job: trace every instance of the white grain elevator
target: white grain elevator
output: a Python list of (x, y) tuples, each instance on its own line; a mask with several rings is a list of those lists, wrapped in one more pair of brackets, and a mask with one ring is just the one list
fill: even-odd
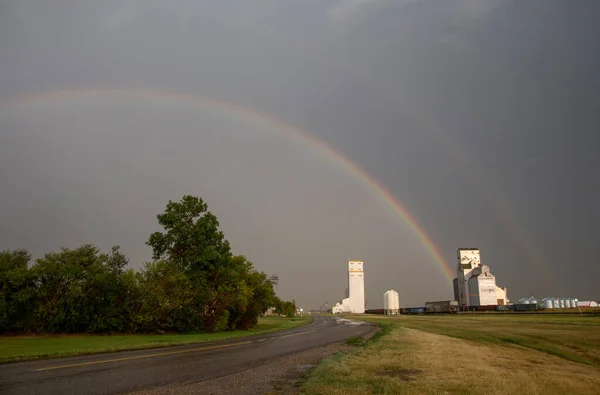
[(363, 314), (365, 311), (365, 299), (364, 276), (364, 262), (362, 261), (349, 260), (348, 262), (349, 296), (350, 312), (357, 314)]

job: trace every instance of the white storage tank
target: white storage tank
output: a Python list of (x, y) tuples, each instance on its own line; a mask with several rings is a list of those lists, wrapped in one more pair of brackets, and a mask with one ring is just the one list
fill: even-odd
[(572, 298), (571, 301), (571, 307), (573, 308), (577, 308), (578, 306), (578, 299), (576, 298)]
[(388, 315), (395, 315), (399, 314), (399, 297), (398, 293), (394, 290), (388, 290), (384, 295), (384, 313)]
[(519, 304), (530, 304), (530, 302), (529, 298), (523, 298), (519, 300)]
[(560, 302), (560, 308), (565, 308), (565, 300), (564, 298), (560, 298), (559, 304)]
[(571, 298), (566, 298), (565, 301), (565, 307), (567, 308), (571, 308), (572, 306), (571, 302)]
[(553, 303), (552, 298), (548, 297), (542, 299), (542, 304), (543, 308), (548, 309), (552, 309), (553, 307)]

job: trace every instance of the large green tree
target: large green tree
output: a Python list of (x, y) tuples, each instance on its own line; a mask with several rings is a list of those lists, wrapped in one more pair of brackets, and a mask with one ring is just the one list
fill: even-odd
[(180, 268), (190, 281), (194, 290), (193, 301), (182, 307), (181, 313), (189, 316), (189, 325), (181, 329), (189, 331), (202, 330), (211, 331), (224, 329), (227, 325), (229, 313), (227, 309), (235, 298), (236, 286), (236, 266), (231, 253), (229, 243), (219, 229), (219, 223), (216, 216), (208, 211), (206, 203), (200, 198), (185, 194), (179, 202), (168, 201), (165, 212), (157, 216), (159, 224), (164, 228), (164, 232), (154, 232), (146, 243), (153, 248), (153, 258), (166, 260)]
[(219, 229), (219, 223), (216, 216), (210, 212), (202, 198), (186, 195), (178, 202), (169, 201), (166, 207), (165, 212), (157, 216), (159, 224), (164, 228), (164, 232), (154, 232), (146, 243), (153, 249), (153, 256), (155, 260), (166, 259), (177, 264), (185, 271), (195, 273), (202, 271), (211, 271), (218, 270), (223, 263), (231, 258), (229, 242), (224, 238), (224, 234)]

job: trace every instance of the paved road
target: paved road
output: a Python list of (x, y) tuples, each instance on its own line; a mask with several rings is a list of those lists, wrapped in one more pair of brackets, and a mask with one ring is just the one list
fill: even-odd
[(176, 382), (186, 382), (191, 383), (224, 376), (269, 362), (276, 358), (312, 348), (339, 342), (347, 338), (367, 334), (375, 329), (372, 324), (329, 317), (314, 316), (313, 324), (281, 332), (226, 341), (214, 342), (164, 348), (65, 358), (0, 365), (0, 394), (100, 394), (121, 393), (170, 384)]

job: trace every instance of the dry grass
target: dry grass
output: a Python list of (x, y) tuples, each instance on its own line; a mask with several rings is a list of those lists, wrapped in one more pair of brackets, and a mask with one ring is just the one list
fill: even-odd
[(410, 328), (480, 342), (504, 345), (517, 345), (538, 350), (576, 362), (592, 365), (600, 368), (600, 316), (503, 315), (491, 314), (490, 315), (428, 316), (406, 316), (392, 319), (395, 324)]
[(323, 363), (303, 385), (303, 392), (311, 394), (515, 394), (574, 394), (583, 395), (600, 393), (600, 369), (588, 363), (578, 363), (547, 352), (524, 347), (508, 342), (490, 342), (476, 337), (472, 340), (446, 336), (408, 328), (403, 319), (376, 319), (388, 327), (388, 334), (358, 352), (329, 360)]

